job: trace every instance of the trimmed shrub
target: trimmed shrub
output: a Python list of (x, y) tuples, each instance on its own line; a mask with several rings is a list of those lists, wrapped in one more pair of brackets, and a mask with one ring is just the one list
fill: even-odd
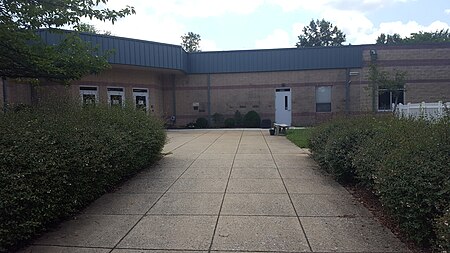
[(232, 118), (227, 118), (224, 122), (225, 127), (227, 128), (231, 128), (235, 127), (235, 120)]
[(214, 113), (212, 116), (212, 120), (214, 125), (214, 127), (219, 128), (219, 127), (223, 127), (224, 123), (224, 116), (222, 114), (218, 113)]
[(243, 119), (242, 115), (239, 110), (236, 110), (234, 114), (235, 126), (238, 127), (243, 127)]
[(379, 198), (386, 210), (399, 224), (400, 229), (412, 240), (421, 246), (428, 246), (435, 241), (441, 245), (446, 245), (448, 236), (448, 229), (442, 221), (446, 219), (450, 200), (450, 180), (448, 151), (450, 150), (450, 121), (446, 119), (432, 123), (421, 120), (415, 120), (399, 119), (391, 117), (364, 117), (362, 118), (342, 119), (333, 121), (315, 128), (309, 142), (313, 158), (326, 170), (330, 172), (341, 182), (357, 182), (372, 190)]
[(314, 128), (312, 132), (311, 131), (311, 136), (308, 142), (308, 145), (312, 152), (311, 156), (316, 160), (321, 167), (327, 171), (329, 171), (328, 165), (326, 161), (326, 152), (325, 147), (330, 137), (335, 131), (339, 126), (340, 121), (336, 120), (327, 124), (320, 125)]
[(436, 220), (435, 226), (436, 236), (436, 241), (435, 243), (436, 251), (442, 251), (450, 249), (450, 204), (446, 209), (445, 213), (440, 217)]
[(374, 187), (382, 202), (392, 216), (398, 220), (400, 227), (410, 238), (420, 245), (428, 246), (434, 239), (437, 233), (433, 230), (434, 220), (442, 215), (450, 202), (450, 182), (449, 163), (450, 137), (450, 128), (449, 123), (427, 124), (422, 121), (412, 122), (410, 127), (402, 129), (390, 129), (391, 136), (385, 136), (401, 143), (397, 148), (392, 148), (377, 170)]
[(208, 120), (206, 118), (200, 117), (202, 118), (198, 118), (196, 121), (196, 127), (199, 128), (207, 128), (209, 124), (208, 125)]
[(261, 123), (261, 119), (258, 113), (257, 112), (252, 110), (245, 114), (243, 121), (244, 127), (251, 128), (259, 128)]
[(113, 187), (124, 178), (151, 164), (158, 159), (165, 142), (165, 133), (160, 122), (139, 111), (131, 109), (95, 107), (94, 108), (64, 107), (60, 103), (57, 107), (15, 112), (0, 115), (0, 197), (0, 252), (10, 250), (21, 242), (44, 230), (48, 225), (73, 214)]

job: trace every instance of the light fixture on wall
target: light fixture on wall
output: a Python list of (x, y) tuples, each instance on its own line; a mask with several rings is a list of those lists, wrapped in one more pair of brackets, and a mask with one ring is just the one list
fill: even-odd
[(350, 71), (349, 74), (349, 76), (355, 76), (359, 75), (359, 72), (355, 71)]

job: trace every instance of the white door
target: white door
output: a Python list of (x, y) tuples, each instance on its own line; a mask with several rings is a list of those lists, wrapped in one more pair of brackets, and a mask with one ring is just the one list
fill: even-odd
[(275, 107), (275, 123), (280, 124), (285, 124), (289, 126), (291, 125), (291, 89), (289, 88), (278, 88), (277, 90), (276, 88)]

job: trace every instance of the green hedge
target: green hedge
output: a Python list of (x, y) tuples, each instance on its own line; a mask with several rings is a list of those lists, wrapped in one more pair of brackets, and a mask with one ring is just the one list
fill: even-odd
[[(313, 157), (322, 167), (333, 175), (340, 181), (346, 183), (358, 183), (373, 191), (379, 198), (384, 207), (399, 223), (400, 227), (408, 237), (419, 245), (424, 246), (443, 244), (434, 242), (440, 238), (449, 238), (449, 230), (443, 229), (442, 220), (450, 202), (450, 169), (449, 165), (450, 137), (450, 126), (448, 118), (433, 123), (420, 120), (397, 119), (393, 117), (362, 117), (336, 120), (315, 128), (309, 143)], [(439, 220), (441, 225), (435, 225)]]
[(257, 112), (252, 110), (248, 112), (244, 115), (243, 120), (244, 127), (249, 128), (259, 128), (261, 124), (261, 120), (260, 116)]
[(159, 156), (165, 142), (165, 133), (160, 122), (139, 111), (129, 109), (96, 107), (82, 109), (75, 106), (50, 107), (0, 115), (0, 252), (10, 249), (21, 242), (44, 230), (48, 225), (73, 214), (111, 188), (124, 178), (153, 163)]

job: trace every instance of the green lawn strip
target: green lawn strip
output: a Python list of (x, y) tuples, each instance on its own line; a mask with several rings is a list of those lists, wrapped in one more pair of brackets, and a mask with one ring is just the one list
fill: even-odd
[(301, 129), (289, 129), (287, 133), (287, 138), (296, 145), (301, 148), (309, 148), (308, 144), (308, 140), (310, 137), (312, 130), (312, 128), (305, 128)]

